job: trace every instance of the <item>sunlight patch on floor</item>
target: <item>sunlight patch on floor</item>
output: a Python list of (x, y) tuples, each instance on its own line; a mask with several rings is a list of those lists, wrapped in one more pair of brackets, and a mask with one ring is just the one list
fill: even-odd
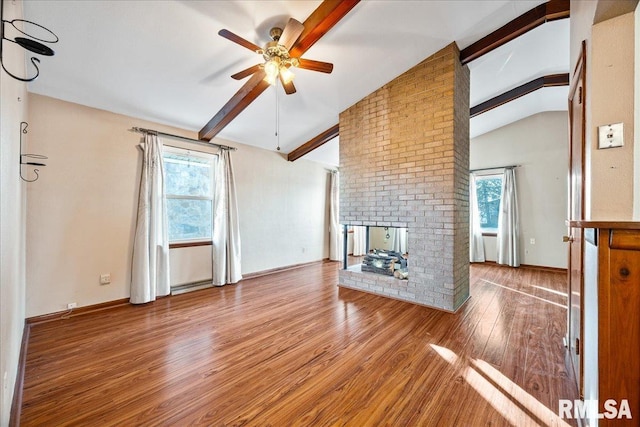
[[(462, 375), (467, 383), (499, 413), (511, 424), (520, 426), (527, 425), (541, 425), (553, 427), (571, 427), (564, 420), (487, 362), (477, 359), (472, 359), (461, 367)], [(431, 348), (443, 359), (453, 366), (461, 359), (452, 351), (444, 347), (430, 343)]]
[(530, 286), (537, 289), (541, 290), (558, 295), (562, 297), (567, 298), (568, 295), (567, 292), (564, 292), (551, 289), (535, 285), (528, 285)]
[(507, 396), (471, 367), (467, 367), (464, 371), (463, 375), (467, 383), (499, 413), (512, 425), (516, 426), (527, 425), (537, 425), (537, 423), (522, 409)]
[(503, 392), (507, 394), (520, 405), (535, 416), (539, 420), (546, 422), (551, 426), (568, 426), (570, 425), (561, 419), (558, 415), (542, 404), (520, 387), (491, 365), (483, 360), (476, 359), (471, 361), (472, 364), (476, 370), (498, 386)]
[(517, 293), (551, 304), (560, 307), (567, 310), (567, 306), (562, 304), (557, 303), (525, 292), (518, 290), (493, 282), (483, 279), (479, 279), (482, 281), (489, 284)]
[(458, 360), (458, 356), (452, 351), (447, 348), (433, 344), (430, 344), (431, 348), (437, 353), (446, 361), (452, 365)]

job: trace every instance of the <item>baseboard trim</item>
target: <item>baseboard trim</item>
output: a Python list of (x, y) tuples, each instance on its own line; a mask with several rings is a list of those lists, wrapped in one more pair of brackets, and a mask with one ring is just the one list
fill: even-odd
[(30, 334), (31, 325), (25, 322), (22, 337), (19, 359), (13, 398), (10, 413), (9, 426), (14, 427), (19, 427), (20, 423), (22, 402), (24, 382), (28, 345)]
[(71, 310), (62, 311), (28, 318), (24, 321), (28, 324), (31, 325), (49, 322), (88, 314), (111, 309), (129, 304), (129, 298), (120, 299), (97, 304), (81, 307)]
[[(115, 300), (106, 302), (77, 308), (70, 311), (63, 311), (26, 318), (25, 324), (32, 325), (66, 319), (71, 317), (75, 317), (111, 309), (129, 304), (129, 298)], [(323, 263), (332, 262), (327, 258), (321, 260), (297, 264), (246, 274), (244, 276), (242, 280), (246, 280), (286, 271)]]
[(206, 289), (214, 287), (213, 283), (211, 278), (207, 280), (200, 281), (179, 285), (171, 288), (171, 295), (178, 295), (199, 290)]
[[(538, 270), (553, 272), (560, 273), (567, 273), (567, 269), (565, 268), (552, 267), (532, 265), (528, 264), (521, 264), (519, 268), (533, 269)], [(471, 263), (474, 264), (485, 264), (494, 265), (499, 267), (514, 268), (506, 265), (500, 264), (494, 261), (485, 261), (482, 263)]]
[[(63, 311), (31, 317), (25, 319), (25, 325), (32, 325), (70, 318), (111, 309), (129, 304), (129, 298), (115, 300), (106, 302), (77, 308), (70, 311)], [(321, 260), (297, 264), (245, 274), (242, 280), (247, 280), (260, 277), (310, 266), (332, 262), (327, 257)], [(559, 273), (567, 273), (567, 269), (551, 267), (521, 264), (520, 268), (534, 269)], [(487, 261), (478, 264), (494, 265), (499, 267), (512, 268), (497, 263), (494, 261)], [(405, 300), (400, 299), (401, 301), (410, 302)], [(349, 288), (356, 290), (361, 289)]]
[(328, 258), (323, 258), (325, 259), (305, 263), (295, 264), (287, 266), (270, 269), (251, 273), (245, 274), (243, 276), (243, 280), (246, 280), (264, 276), (305, 267), (318, 264), (322, 264), (330, 262)]

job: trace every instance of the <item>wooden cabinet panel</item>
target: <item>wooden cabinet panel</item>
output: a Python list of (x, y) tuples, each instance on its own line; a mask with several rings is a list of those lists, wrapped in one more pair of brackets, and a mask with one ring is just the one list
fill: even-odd
[(605, 400), (614, 399), (619, 408), (623, 399), (627, 399), (633, 419), (600, 419), (599, 426), (610, 426), (639, 425), (640, 413), (640, 230), (600, 230), (598, 293), (598, 332), (599, 398), (601, 411)]
[(640, 250), (640, 234), (635, 230), (611, 230), (610, 237), (610, 248), (613, 249)]

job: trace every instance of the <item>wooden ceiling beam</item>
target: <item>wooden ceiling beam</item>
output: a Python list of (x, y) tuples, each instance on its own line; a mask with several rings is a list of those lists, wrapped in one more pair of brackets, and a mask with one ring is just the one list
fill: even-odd
[(460, 52), (460, 60), (463, 65), (468, 63), (493, 50), (546, 22), (567, 18), (570, 16), (570, 0), (551, 0), (546, 3), (540, 5), (523, 14), (481, 39), (467, 47)]
[(499, 95), (475, 106), (470, 109), (470, 117), (474, 117), (532, 92), (544, 87), (567, 86), (569, 85), (569, 73), (561, 74), (548, 75), (534, 79), (524, 84)]
[(323, 132), (297, 148), (288, 154), (287, 159), (292, 162), (298, 159), (326, 143), (339, 135), (339, 124), (336, 124), (327, 130)]
[(303, 23), (305, 29), (301, 34), (290, 52), (290, 57), (300, 57), (349, 12), (361, 0), (325, 0), (320, 5)]
[(199, 139), (209, 141), (216, 135), (230, 122), (263, 92), (270, 85), (264, 80), (265, 72), (261, 70), (253, 74), (253, 75), (240, 89), (204, 127), (200, 130), (198, 135)]

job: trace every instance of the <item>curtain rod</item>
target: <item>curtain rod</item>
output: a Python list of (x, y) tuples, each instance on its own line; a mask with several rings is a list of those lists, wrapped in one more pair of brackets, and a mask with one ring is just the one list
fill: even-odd
[(511, 165), (509, 166), (502, 166), (486, 168), (474, 169), (469, 171), (470, 173), (475, 172), (488, 170), (501, 169), (510, 169), (522, 166), (520, 165)]
[(146, 134), (148, 133), (172, 138), (184, 140), (189, 142), (205, 146), (210, 146), (218, 147), (222, 149), (231, 150), (235, 151), (238, 148), (203, 141), (177, 135), (162, 132), (154, 130), (136, 127), (132, 127), (129, 131)]

